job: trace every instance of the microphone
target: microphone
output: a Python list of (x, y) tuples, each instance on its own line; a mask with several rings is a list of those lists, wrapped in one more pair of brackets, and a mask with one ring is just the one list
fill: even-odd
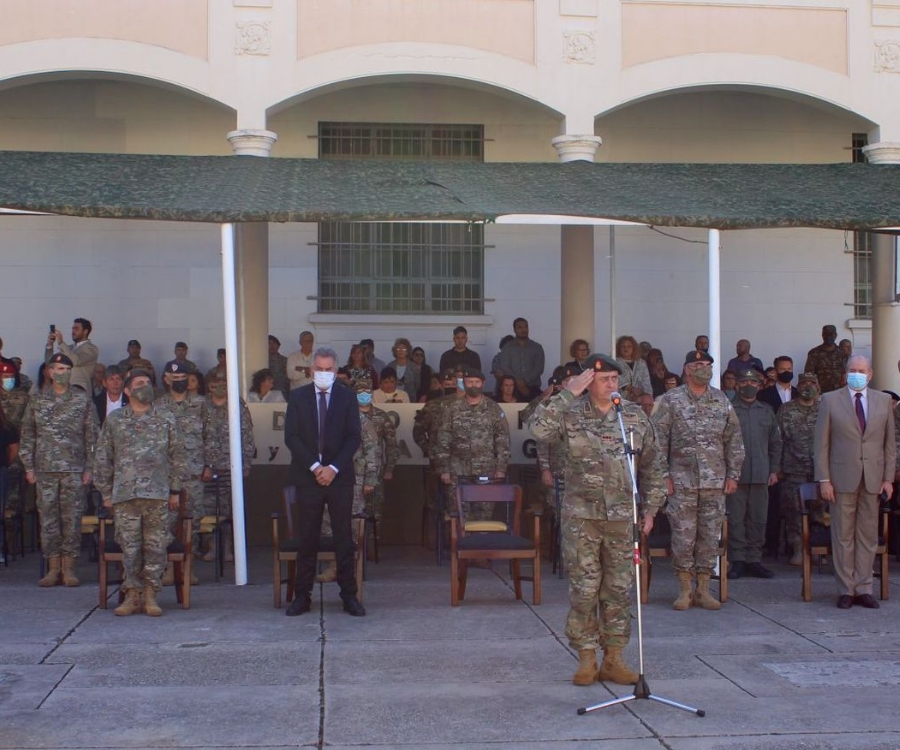
[(613, 405), (617, 411), (622, 412), (622, 396), (618, 391), (614, 391), (614, 392), (610, 394), (610, 399)]

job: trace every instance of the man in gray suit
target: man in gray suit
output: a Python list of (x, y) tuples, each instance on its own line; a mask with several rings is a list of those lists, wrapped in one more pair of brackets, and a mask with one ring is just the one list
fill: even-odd
[(837, 608), (848, 609), (854, 604), (877, 609), (879, 605), (872, 595), (873, 566), (878, 537), (879, 492), (890, 498), (892, 493), (896, 454), (891, 397), (887, 394), (867, 388), (872, 376), (871, 362), (864, 356), (854, 355), (847, 362), (847, 387), (824, 394), (819, 407), (814, 439), (814, 468), (822, 499), (830, 504), (831, 520), (832, 554), (839, 593)]

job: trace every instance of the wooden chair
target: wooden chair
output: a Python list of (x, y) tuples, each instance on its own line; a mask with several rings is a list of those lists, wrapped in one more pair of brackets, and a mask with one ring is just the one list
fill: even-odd
[[(653, 558), (666, 558), (671, 557), (671, 529), (664, 507), (656, 515), (653, 529), (650, 535), (641, 534), (640, 547), (641, 556), (640, 573), (640, 593), (642, 605), (649, 601), (649, 588), (652, 575)], [(724, 604), (728, 598), (728, 580), (727, 576), (728, 564), (728, 522), (727, 517), (723, 521), (722, 530), (717, 551), (719, 575), (714, 577), (719, 578), (719, 601)]]
[[(465, 594), (468, 565), (470, 560), (510, 560), (516, 599), (522, 599), (521, 581), (528, 578), (521, 575), (520, 566), (522, 560), (532, 560), (533, 601), (535, 605), (541, 604), (541, 557), (540, 522), (542, 514), (539, 510), (534, 513), (533, 541), (520, 535), (520, 521), (522, 509), (522, 490), (518, 485), (495, 484), (458, 484), (456, 496), (456, 512), (451, 517), (450, 561), (451, 605), (458, 606)], [(502, 509), (505, 521), (466, 521), (466, 507), (471, 503), (490, 503)]]
[[(179, 513), (174, 541), (167, 548), (166, 562), (173, 564), (175, 582), (174, 586), (178, 603), (185, 609), (190, 609), (191, 587), (191, 571), (193, 559), (191, 542), (192, 528), (192, 517), (186, 513), (186, 492), (181, 491), (179, 501)], [(121, 578), (116, 581), (110, 581), (108, 574), (108, 564), (117, 562), (121, 571), (124, 555), (112, 533), (114, 522), (106, 509), (101, 509), (99, 519), (99, 547), (98, 551), (99, 577), (99, 606), (103, 609), (107, 609), (108, 585), (114, 582), (122, 582)], [(120, 589), (119, 598), (120, 603), (124, 598), (124, 593)]]
[[(821, 500), (818, 483), (812, 482), (800, 485), (800, 507), (802, 527), (801, 545), (802, 549), (802, 597), (805, 602), (811, 601), (812, 560), (813, 556), (828, 556), (832, 554), (832, 549), (830, 528), (812, 524), (810, 520), (810, 507), (812, 503)], [(876, 562), (879, 572), (874, 575), (880, 579), (880, 599), (889, 600), (889, 521), (890, 511), (888, 503), (883, 501), (880, 506), (879, 535), (876, 550)]]
[[(289, 603), (294, 599), (298, 545), (295, 533), (296, 493), (296, 486), (286, 486), (283, 490), (284, 516), (287, 535), (282, 539), (280, 522), (281, 514), (272, 512), (273, 584), (273, 606), (277, 609), (282, 607), (281, 586), (286, 583), (285, 603)], [(357, 586), (357, 598), (361, 602), (363, 598), (366, 520), (366, 514), (354, 514), (353, 521), (356, 541), (355, 556), (355, 575)], [(317, 562), (336, 562), (334, 542), (332, 537), (321, 537)]]
[[(231, 516), (220, 513), (223, 497), (231, 495), (231, 478), (230, 471), (222, 471), (216, 470), (212, 479), (204, 488), (204, 494), (213, 494), (215, 510), (213, 514), (204, 515), (196, 521), (197, 533), (201, 535), (208, 534), (213, 534), (214, 568), (215, 581), (224, 575), (226, 537), (233, 535), (233, 524)], [(207, 493), (207, 488), (212, 488), (211, 492)]]

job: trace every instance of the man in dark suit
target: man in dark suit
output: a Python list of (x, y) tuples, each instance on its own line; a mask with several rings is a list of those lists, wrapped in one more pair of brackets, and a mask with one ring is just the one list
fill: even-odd
[(832, 553), (839, 594), (837, 608), (848, 609), (854, 604), (869, 608), (879, 608), (878, 602), (872, 597), (874, 559), (878, 538), (879, 492), (891, 497), (895, 470), (896, 449), (891, 396), (867, 387), (872, 375), (871, 365), (866, 357), (855, 355), (847, 361), (847, 386), (823, 395), (819, 408), (814, 437), (814, 468), (822, 499), (830, 504)]
[(354, 616), (365, 616), (365, 610), (357, 598), (357, 587), (354, 572), (354, 546), (351, 527), (354, 480), (353, 456), (362, 442), (359, 411), (354, 392), (334, 380), (337, 370), (337, 354), (332, 348), (318, 347), (313, 356), (313, 382), (291, 391), (285, 418), (285, 443), (292, 455), (289, 481), (296, 486), (298, 514), (298, 554), (295, 598), (286, 612), (288, 616), (300, 615), (310, 610), (324, 507), (328, 504), (337, 561), (337, 578), (345, 611)]
[(782, 404), (786, 403), (798, 397), (798, 390), (792, 385), (793, 375), (793, 359), (785, 354), (776, 358), (773, 363), (776, 371), (776, 384), (760, 390), (758, 395), (757, 400), (768, 405), (777, 413)]
[(92, 398), (97, 411), (100, 425), (102, 426), (107, 416), (114, 411), (129, 404), (129, 397), (124, 391), (124, 374), (117, 365), (110, 365), (106, 370), (103, 382), (104, 388), (102, 392)]

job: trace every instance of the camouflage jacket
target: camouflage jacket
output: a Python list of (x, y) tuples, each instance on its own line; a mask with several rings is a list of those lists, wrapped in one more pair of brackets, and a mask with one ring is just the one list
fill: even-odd
[[(365, 475), (363, 483), (370, 486), (375, 486), (385, 472), (392, 472), (400, 456), (394, 424), (387, 412), (373, 406), (368, 412), (360, 410), (361, 428), (361, 438), (363, 443), (370, 442), (375, 461), (375, 474), (370, 473), (368, 466), (364, 466)], [(359, 465), (357, 466), (356, 479), (360, 483)], [(368, 452), (368, 446), (361, 446)]]
[(21, 428), (20, 457), (26, 471), (47, 472), (83, 472), (92, 470), (94, 450), (99, 428), (98, 417), (91, 398), (82, 390), (70, 387), (64, 394), (56, 395), (51, 388), (36, 394), (25, 409)]
[(744, 449), (740, 426), (732, 404), (721, 390), (710, 387), (700, 396), (695, 395), (684, 385), (668, 391), (660, 399), (652, 420), (658, 437), (661, 453), (667, 462), (666, 475), (678, 487), (701, 489), (721, 489), (726, 479), (739, 480), (744, 457)]
[[(555, 476), (562, 476), (564, 471), (564, 457), (561, 443), (556, 439), (549, 441), (537, 439), (535, 447), (540, 471), (549, 470)], [(545, 400), (542, 395), (531, 401), (519, 414), (520, 424), (528, 424), (537, 409)]]
[(207, 400), (202, 396), (187, 394), (185, 399), (179, 402), (173, 399), (169, 393), (155, 400), (155, 407), (169, 410), (176, 419), (185, 453), (186, 474), (182, 480), (199, 479), (204, 467), (205, 454), (204, 449), (204, 425), (206, 420)]
[(458, 397), (453, 393), (445, 396), (429, 401), (420, 409), (416, 412), (413, 429), (413, 439), (426, 458), (432, 458), (436, 446), (440, 426), (448, 409)]
[[(230, 469), (228, 406), (227, 402), (218, 407), (210, 398), (206, 398), (206, 417), (203, 429), (204, 453), (204, 464), (216, 470)], [(256, 451), (254, 439), (252, 418), (245, 402), (240, 399), (242, 461), (245, 468), (250, 466)]]
[(0, 390), (0, 406), (2, 406), (3, 413), (10, 424), (20, 431), (26, 408), (30, 400), (28, 393), (20, 390), (14, 390), (10, 392)]
[(130, 358), (119, 361), (118, 366), (122, 373), (123, 377), (130, 370), (139, 368), (147, 370), (150, 374), (152, 382), (155, 386), (157, 382), (156, 373), (153, 365), (148, 359), (141, 357)]
[(175, 418), (170, 411), (152, 404), (148, 412), (138, 417), (130, 404), (108, 415), (101, 430), (96, 452), (94, 484), (105, 500), (109, 499), (114, 504), (137, 498), (166, 500), (171, 492), (181, 490), (182, 477), (186, 475), (185, 454)]
[(437, 440), (432, 457), (436, 472), (454, 475), (492, 475), (497, 472), (506, 472), (510, 458), (510, 442), (509, 429), (504, 412), (497, 403), (486, 397), (482, 397), (481, 401), (472, 407), (465, 398), (455, 399), (447, 409), (439, 427)]
[[(604, 415), (593, 404), (587, 392), (575, 397), (570, 390), (565, 389), (538, 406), (529, 423), (529, 428), (538, 441), (560, 446), (566, 487), (563, 514), (569, 517), (616, 521), (631, 520), (633, 516), (631, 479), (616, 411), (612, 408)], [(652, 425), (640, 407), (624, 401), (622, 416), (626, 431), (632, 430), (633, 447), (638, 452), (635, 468), (640, 492), (644, 499), (644, 512), (653, 515), (664, 503), (666, 495), (663, 479), (664, 466)]]
[[(77, 344), (70, 344), (63, 342), (58, 345), (58, 351), (68, 357), (73, 363), (73, 368), (71, 372), (71, 386), (80, 386), (89, 397), (93, 393), (92, 384), (94, 370), (99, 358), (99, 350), (90, 340), (87, 339)], [(49, 362), (55, 350), (51, 347), (45, 350), (45, 363)]]
[[(815, 426), (818, 413), (818, 402), (805, 406), (796, 398), (781, 406), (776, 416), (776, 420), (781, 431), (783, 443), (781, 465), (782, 472), (786, 478), (798, 481), (813, 481), (814, 473), (813, 447)], [(895, 410), (895, 434), (898, 429)]]
[(809, 350), (803, 372), (810, 372), (816, 374), (819, 380), (820, 390), (823, 394), (841, 388), (846, 365), (846, 357), (837, 347), (829, 352), (823, 344)]

